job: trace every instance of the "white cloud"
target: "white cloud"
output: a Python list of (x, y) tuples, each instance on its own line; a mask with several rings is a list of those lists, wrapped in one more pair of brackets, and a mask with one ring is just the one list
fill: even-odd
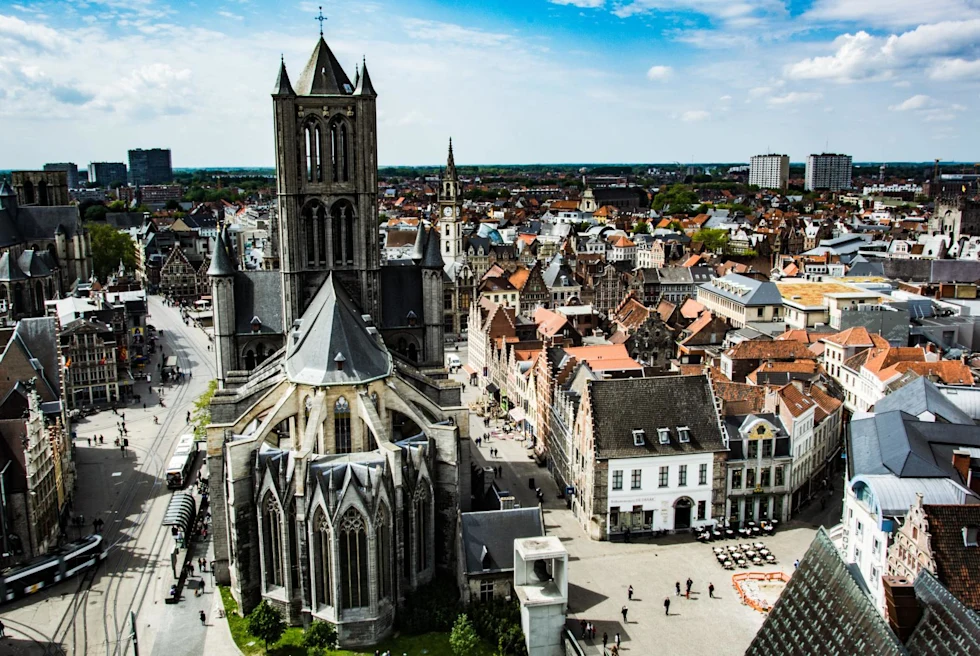
[(710, 118), (710, 113), (704, 110), (687, 110), (680, 117), (683, 122), (699, 122)]
[(646, 77), (652, 81), (663, 81), (668, 79), (674, 70), (669, 66), (661, 65), (654, 65), (647, 70)]
[(929, 77), (935, 80), (947, 81), (977, 79), (980, 78), (980, 60), (967, 60), (959, 58), (945, 59), (937, 61), (929, 70)]
[(928, 96), (923, 94), (918, 94), (909, 98), (898, 104), (889, 106), (889, 110), (894, 111), (907, 111), (923, 109), (932, 103), (932, 99)]
[(567, 6), (573, 6), (581, 8), (600, 8), (604, 6), (604, 0), (548, 0), (553, 4)]
[(236, 20), (240, 20), (238, 21), (244, 20), (244, 16), (227, 11), (217, 11), (218, 15), (229, 19)]
[(802, 20), (810, 22), (816, 21), (849, 22), (875, 26), (887, 26), (904, 27), (933, 22), (951, 16), (957, 16), (965, 18), (980, 16), (980, 11), (975, 3), (968, 0), (930, 0), (926, 2), (919, 0), (816, 0), (808, 11), (803, 14)]
[(720, 102), (729, 102), (732, 100), (732, 96), (727, 94), (722, 96), (719, 99)]
[(786, 105), (809, 103), (822, 99), (822, 94), (817, 92), (790, 92), (780, 96), (773, 96), (766, 99), (767, 104), (775, 106)]
[(0, 43), (7, 47), (3, 49), (18, 46), (26, 46), (34, 49), (51, 50), (62, 46), (66, 41), (55, 30), (37, 23), (28, 23), (16, 17), (0, 15)]
[[(795, 79), (821, 79), (843, 82), (892, 78), (898, 71), (909, 69), (916, 72), (924, 62), (937, 61), (937, 71), (944, 69), (939, 58), (947, 57), (950, 78), (972, 75), (968, 61), (960, 65), (956, 56), (980, 55), (976, 46), (980, 39), (980, 18), (963, 21), (952, 21), (920, 26), (913, 30), (884, 37), (874, 36), (863, 30), (838, 36), (831, 45), (836, 50), (830, 55), (807, 58), (785, 67), (785, 75)], [(942, 72), (935, 72), (942, 79)]]
[(414, 38), (442, 43), (451, 43), (485, 47), (498, 47), (513, 40), (510, 35), (489, 32), (477, 29), (467, 28), (457, 24), (411, 18), (403, 21), (406, 33)]

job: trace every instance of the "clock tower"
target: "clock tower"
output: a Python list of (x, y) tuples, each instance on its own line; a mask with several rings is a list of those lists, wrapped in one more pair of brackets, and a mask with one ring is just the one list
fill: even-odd
[(455, 263), (463, 258), (461, 207), (462, 202), (460, 185), (455, 165), (451, 139), (450, 138), (447, 165), (441, 183), (438, 202), (439, 222), (439, 230), (441, 238), (442, 257), (446, 264)]

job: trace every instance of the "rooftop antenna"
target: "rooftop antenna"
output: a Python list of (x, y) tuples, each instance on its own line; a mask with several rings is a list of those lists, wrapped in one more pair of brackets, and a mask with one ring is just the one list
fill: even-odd
[(321, 38), (323, 37), (323, 22), (327, 20), (327, 18), (323, 16), (322, 11), (322, 6), (318, 6), (319, 13), (315, 20), (319, 21), (320, 25), (320, 30), (319, 30)]

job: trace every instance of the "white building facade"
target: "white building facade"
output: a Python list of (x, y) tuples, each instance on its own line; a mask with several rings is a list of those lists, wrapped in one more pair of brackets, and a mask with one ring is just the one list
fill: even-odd
[(810, 154), (807, 159), (805, 173), (805, 191), (819, 190), (840, 191), (851, 187), (852, 164), (852, 156), (840, 154), (825, 154)]
[(769, 154), (771, 155), (758, 155), (751, 157), (750, 162), (749, 184), (765, 189), (786, 189), (788, 185), (789, 167), (790, 161), (788, 155)]

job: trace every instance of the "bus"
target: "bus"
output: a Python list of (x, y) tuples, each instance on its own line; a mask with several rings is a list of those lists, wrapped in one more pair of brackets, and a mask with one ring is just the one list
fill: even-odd
[(181, 437), (178, 441), (166, 471), (167, 486), (171, 489), (180, 489), (184, 487), (197, 456), (198, 445), (193, 434), (188, 434)]

